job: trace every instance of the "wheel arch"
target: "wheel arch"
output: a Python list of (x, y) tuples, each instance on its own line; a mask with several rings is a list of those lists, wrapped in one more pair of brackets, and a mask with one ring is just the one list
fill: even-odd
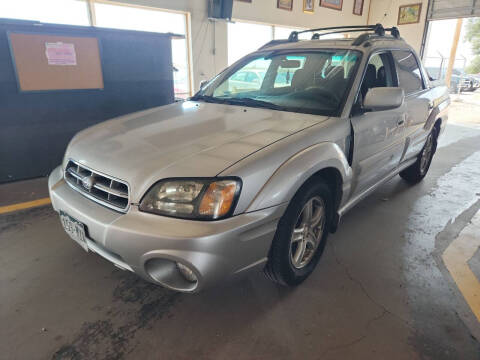
[(349, 189), (352, 172), (344, 153), (336, 143), (327, 142), (314, 145), (297, 153), (282, 164), (274, 173), (256, 196), (248, 208), (248, 212), (284, 203), (288, 203), (300, 189), (316, 179), (322, 178), (330, 188), (334, 196), (335, 212), (339, 207), (342, 201), (344, 195)]
[(436, 129), (436, 136), (434, 140), (434, 153), (436, 152), (438, 144), (438, 139), (441, 133), (442, 127), (442, 118), (437, 118), (439, 119), (436, 119), (432, 129)]

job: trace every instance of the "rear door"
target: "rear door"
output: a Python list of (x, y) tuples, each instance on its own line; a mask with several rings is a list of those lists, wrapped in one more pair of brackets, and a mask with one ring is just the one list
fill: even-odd
[(369, 59), (367, 66), (364, 71), (363, 81), (358, 94), (355, 108), (360, 110), (354, 111), (355, 115), (351, 119), (354, 135), (354, 142), (352, 164), (355, 175), (352, 192), (354, 196), (367, 190), (394, 171), (400, 161), (405, 145), (405, 136), (404, 138), (406, 109), (405, 105), (395, 109), (383, 111), (365, 112), (361, 110), (364, 98), (368, 90), (377, 87), (396, 87), (398, 83), (392, 56), (390, 52), (386, 51), (373, 54)]
[(421, 150), (425, 142), (428, 130), (425, 126), (430, 110), (430, 101), (425, 79), (424, 79), (419, 65), (419, 61), (414, 53), (409, 50), (393, 50), (392, 53), (398, 78), (398, 85), (404, 89), (406, 109), (405, 129), (406, 145), (405, 152), (402, 157), (401, 161), (408, 160), (416, 156)]

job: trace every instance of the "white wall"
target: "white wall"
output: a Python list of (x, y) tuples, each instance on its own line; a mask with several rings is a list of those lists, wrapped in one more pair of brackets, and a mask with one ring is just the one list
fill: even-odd
[(343, 10), (340, 11), (319, 6), (319, 0), (314, 0), (314, 14), (303, 13), (303, 0), (293, 0), (293, 10), (290, 11), (277, 8), (277, 0), (253, 0), (251, 4), (234, 0), (233, 19), (244, 20), (272, 24), (296, 27), (309, 28), (348, 25), (363, 25), (367, 23), (370, 0), (364, 0), (364, 8), (362, 16), (353, 15), (353, 6), (354, 0), (343, 0)]
[[(371, 0), (371, 4), (369, 20), (369, 24), (382, 23), (385, 27), (396, 26), (398, 27), (401, 35), (418, 53), (420, 50), (422, 38), (424, 30), (428, 4), (428, 0), (394, 0), (390, 1), (382, 0)], [(420, 18), (420, 22), (416, 24), (397, 25), (399, 6), (411, 4), (413, 3), (422, 3), (422, 8)]]

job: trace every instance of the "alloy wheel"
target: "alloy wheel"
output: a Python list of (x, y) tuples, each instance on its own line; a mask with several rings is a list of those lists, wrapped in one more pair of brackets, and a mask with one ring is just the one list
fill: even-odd
[(307, 201), (299, 215), (291, 236), (290, 249), (290, 259), (293, 266), (298, 269), (303, 268), (309, 264), (313, 257), (321, 241), (324, 230), (326, 217), (326, 208), (324, 200), (320, 197), (316, 196)]

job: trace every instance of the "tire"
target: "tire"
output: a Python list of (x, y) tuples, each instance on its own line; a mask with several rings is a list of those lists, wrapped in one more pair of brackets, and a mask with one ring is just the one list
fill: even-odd
[[(294, 286), (300, 284), (312, 273), (324, 250), (334, 212), (333, 203), (333, 197), (329, 187), (324, 181), (318, 178), (313, 178), (300, 189), (291, 201), (279, 222), (269, 254), (269, 259), (264, 270), (267, 277), (273, 281), (285, 286)], [(311, 225), (305, 226), (308, 210), (310, 202), (312, 206), (312, 218)], [(324, 216), (318, 223), (318, 228), (313, 224), (321, 212), (322, 207)], [(300, 233), (303, 225), (304, 230)]]
[(417, 161), (409, 167), (404, 170), (400, 172), (400, 176), (406, 181), (411, 184), (415, 184), (421, 181), (426, 175), (430, 167), (433, 156), (436, 150), (437, 144), (438, 131), (436, 127), (434, 127), (428, 136), (423, 148), (417, 158)]

